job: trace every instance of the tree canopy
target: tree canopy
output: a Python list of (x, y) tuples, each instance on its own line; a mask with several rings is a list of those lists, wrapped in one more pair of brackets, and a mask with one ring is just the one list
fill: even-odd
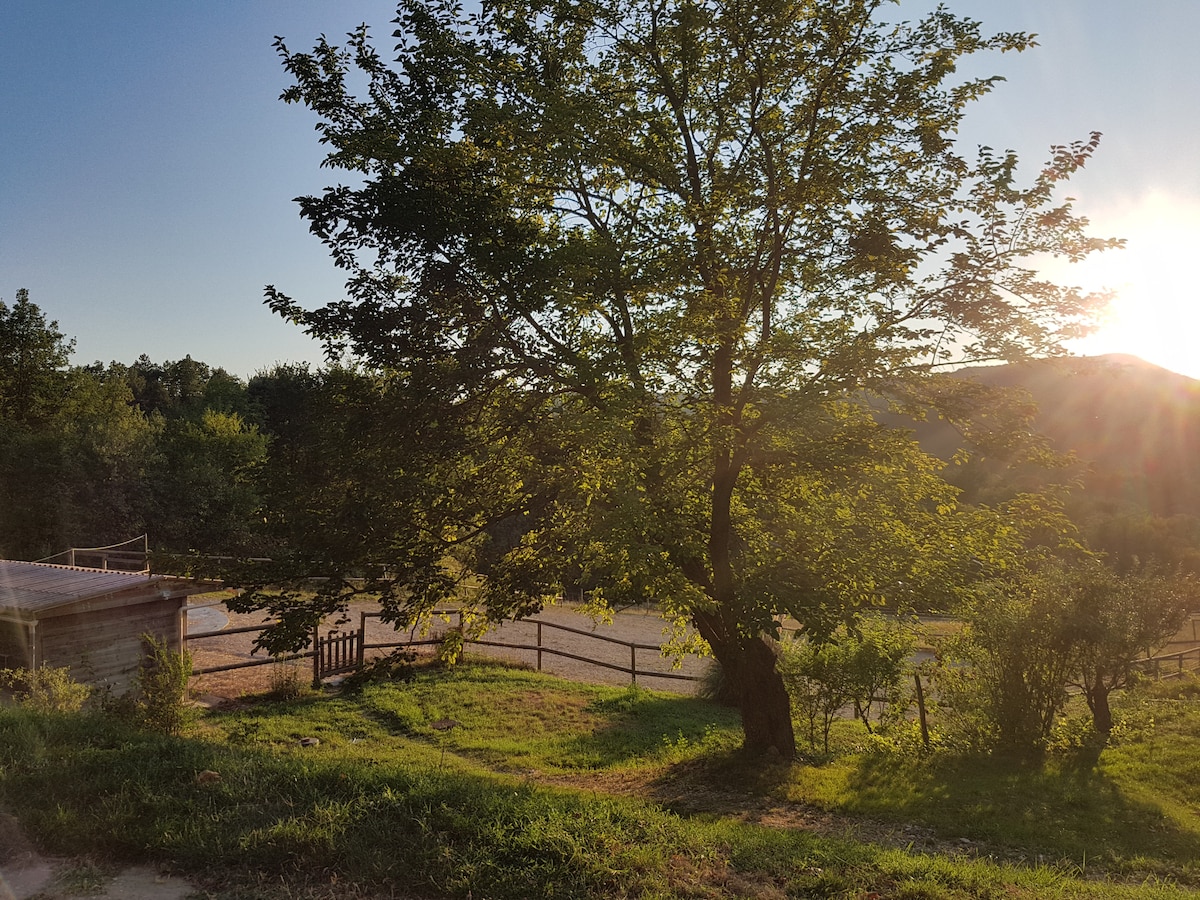
[[(347, 274), (346, 297), (311, 311), (269, 286), (268, 303), (340, 354), (346, 352), (394, 379), (393, 398), (419, 423), (465, 435), (507, 487), (481, 478), (475, 504), (458, 501), (473, 479), (455, 479), (453, 511), (427, 548), (427, 562), (476, 547), (464, 564), (487, 573), (483, 597), (497, 615), (525, 607), (573, 582), (610, 597), (654, 597), (693, 622), (741, 694), (747, 747), (792, 755), (794, 744), (786, 694), (763, 634), (781, 614), (826, 630), (853, 605), (922, 589), (934, 569), (951, 584), (971, 556), (952, 499), (925, 458), (854, 409), (866, 390), (901, 400), (934, 399), (927, 376), (948, 364), (1050, 353), (1085, 325), (1097, 298), (1047, 282), (1034, 266), (1049, 254), (1075, 259), (1114, 243), (1093, 238), (1058, 189), (1093, 153), (1099, 137), (1053, 147), (1048, 162), (1022, 183), (1015, 154), (984, 147), (970, 160), (953, 141), (965, 111), (997, 81), (957, 76), (957, 64), (972, 53), (1025, 50), (1033, 41), (1025, 33), (983, 34), (980, 24), (939, 9), (917, 22), (887, 22), (884, 0), (749, 0), (727, 3), (686, 0), (484, 2), (476, 15), (441, 0), (405, 0), (397, 9), (395, 55), (377, 50), (365, 25), (341, 49), (322, 38), (310, 53), (277, 46), (293, 82), (283, 96), (316, 112), (329, 166), (348, 182), (300, 199), (301, 213)], [(363, 553), (386, 571), (389, 540), (364, 539)], [(406, 616), (426, 594), (396, 592), (393, 612)]]

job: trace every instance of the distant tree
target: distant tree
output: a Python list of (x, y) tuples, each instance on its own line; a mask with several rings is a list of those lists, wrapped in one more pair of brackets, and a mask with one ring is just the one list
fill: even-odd
[(148, 477), (161, 433), (161, 424), (148, 419), (138, 408), (124, 379), (113, 374), (97, 375), (84, 368), (71, 369), (55, 426), (61, 450), (60, 490), (63, 501), (64, 519), (56, 551), (69, 546), (94, 546), (118, 542), (145, 532), (151, 493)]
[(1053, 572), (1051, 578), (1057, 590), (1070, 601), (1069, 619), (1074, 645), (1074, 664), (1070, 683), (1080, 689), (1092, 714), (1095, 730), (1106, 737), (1112, 729), (1113, 719), (1109, 699), (1114, 691), (1127, 687), (1134, 673), (1133, 663), (1150, 655), (1179, 631), (1188, 610), (1200, 594), (1194, 579), (1148, 574), (1119, 575), (1097, 561), (1086, 565)]
[[(801, 458), (803, 428), (830, 420), (833, 402), (867, 388), (921, 394), (919, 375), (953, 360), (1013, 359), (1051, 351), (1088, 316), (1093, 300), (1045, 281), (1030, 266), (1050, 254), (1076, 260), (1111, 243), (1091, 238), (1057, 189), (1090, 158), (1099, 137), (1059, 147), (1028, 186), (1018, 184), (1016, 155), (983, 148), (974, 164), (958, 154), (952, 141), (968, 105), (989, 90), (994, 80), (956, 78), (958, 62), (977, 51), (1024, 50), (1033, 40), (1023, 33), (983, 37), (977, 24), (939, 9), (917, 23), (887, 23), (882, 0), (807, 2), (486, 3), (469, 21), (455, 3), (406, 0), (399, 5), (396, 54), (376, 52), (364, 26), (342, 51), (322, 39), (310, 54), (279, 50), (295, 82), (283, 95), (316, 111), (329, 167), (346, 170), (352, 183), (300, 200), (302, 213), (348, 275), (348, 299), (309, 311), (269, 288), (271, 307), (327, 344), (401, 380), (414, 410), (438, 406), (467, 423), (487, 421), (488, 454), (504, 454), (510, 483), (454, 481), (500, 509), (515, 498), (513, 541), (492, 566), (481, 596), (494, 616), (525, 608), (586, 575), (606, 592), (661, 598), (695, 624), (740, 694), (746, 747), (792, 755), (794, 744), (788, 698), (764, 634), (780, 612), (819, 621), (875, 593), (869, 576), (840, 597), (818, 567), (789, 565), (811, 545), (805, 522), (833, 527), (800, 477), (821, 461)], [(836, 573), (872, 566), (877, 554), (867, 538), (849, 541)], [(497, 517), (484, 514), (446, 529), (456, 547)], [(369, 529), (381, 562), (396, 534)], [(849, 453), (865, 483), (873, 474), (865, 455)], [(448, 490), (439, 497), (463, 514), (474, 509)], [(400, 608), (430, 593), (395, 591)]]
[(136, 402), (142, 411), (148, 415), (155, 413), (164, 414), (174, 405), (168, 387), (165, 381), (163, 367), (153, 362), (147, 354), (142, 354), (136, 361), (128, 366), (114, 364), (111, 368), (115, 371), (119, 371), (128, 382)]
[(28, 290), (20, 289), (11, 308), (0, 300), (0, 554), (18, 558), (35, 557), (50, 553), (61, 536), (66, 499), (63, 488), (63, 447), (52, 423), (60, 408), (66, 383), (66, 370), (73, 343), (59, 331), (57, 322), (47, 321), (41, 309), (29, 299)]
[(10, 308), (0, 299), (0, 420), (22, 425), (37, 421), (52, 413), (61, 395), (63, 373), (67, 367), (74, 344), (59, 331), (57, 321), (47, 321), (39, 307), (30, 301), (27, 289), (18, 289), (14, 305)]
[(1157, 516), (1141, 511), (1127, 511), (1109, 514), (1094, 513), (1086, 519), (1083, 525), (1089, 545), (1106, 554), (1111, 565), (1119, 574), (1133, 574), (1148, 567), (1171, 571), (1178, 570), (1200, 576), (1200, 516), (1180, 514), (1168, 517)]
[(149, 496), (146, 472), (154, 452), (157, 430), (133, 404), (127, 387), (121, 378), (98, 376), (84, 367), (62, 372), (61, 393), (53, 412), (35, 425), (0, 427), (0, 554), (18, 558), (40, 558), (73, 546), (105, 544), (140, 534), (144, 529)]
[(245, 417), (249, 412), (246, 393), (247, 385), (242, 379), (219, 367), (214, 369), (207, 364), (193, 359), (188, 355), (181, 360), (156, 363), (144, 354), (128, 366), (114, 364), (113, 371), (120, 372), (129, 384), (138, 405), (147, 414), (159, 413), (166, 418), (187, 418), (198, 422), (206, 410), (226, 413), (233, 412)]
[(195, 553), (211, 555), (255, 555), (261, 521), (258, 473), (266, 457), (267, 440), (254, 425), (248, 425), (237, 413), (223, 413), (206, 411), (199, 420), (173, 419), (165, 421), (149, 477), (153, 501), (147, 524), (157, 549), (179, 553)]
[(247, 389), (247, 383), (241, 378), (230, 373), (222, 367), (212, 369), (204, 386), (203, 405), (205, 409), (223, 413), (235, 413), (245, 418), (249, 413)]
[(65, 520), (68, 508), (64, 474), (63, 447), (59, 435), (53, 431), (0, 424), (0, 557), (16, 559), (37, 559), (66, 548), (64, 542), (68, 533)]

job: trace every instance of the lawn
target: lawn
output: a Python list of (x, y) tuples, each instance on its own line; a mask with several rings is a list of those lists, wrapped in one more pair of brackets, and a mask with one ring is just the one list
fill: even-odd
[[(454, 670), (423, 670), (411, 684), (369, 684), (358, 693), (255, 700), (205, 716), (181, 739), (145, 734), (102, 714), (41, 715), (0, 709), (0, 800), (48, 852), (119, 861), (152, 861), (200, 879), (216, 897), (379, 897), (534, 898), (904, 898), (908, 900), (1067, 897), (1167, 898), (1197, 896), (1196, 743), (1200, 714), (1190, 700), (1148, 699), (1128, 717), (1127, 734), (1091, 767), (1072, 755), (1025, 767), (937, 754), (928, 759), (854, 749), (850, 722), (841, 738), (847, 751), (822, 764), (763, 763), (741, 757), (736, 713), (701, 701), (645, 691), (581, 685), (495, 665), (466, 665)], [(910, 848), (893, 836), (914, 828), (921, 838)]]

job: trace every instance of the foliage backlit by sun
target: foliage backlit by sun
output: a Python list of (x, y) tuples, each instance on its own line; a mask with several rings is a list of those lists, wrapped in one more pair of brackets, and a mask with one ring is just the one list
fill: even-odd
[(1156, 193), (1117, 215), (1092, 216), (1095, 234), (1126, 238), (1126, 247), (1059, 271), (1056, 276), (1092, 290), (1107, 288), (1116, 293), (1097, 333), (1069, 345), (1073, 352), (1084, 355), (1115, 353), (1131, 354), (1167, 369), (1200, 379), (1200, 276), (1196, 273), (1200, 260), (1200, 207), (1177, 204), (1165, 195)]

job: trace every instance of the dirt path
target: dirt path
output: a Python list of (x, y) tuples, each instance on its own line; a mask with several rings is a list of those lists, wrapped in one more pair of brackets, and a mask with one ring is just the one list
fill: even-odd
[(100, 867), (88, 861), (46, 857), (37, 852), (13, 816), (0, 812), (0, 900), (65, 900), (82, 897), (117, 900), (182, 900), (203, 895), (196, 886), (183, 879), (166, 875), (152, 868), (141, 866), (120, 869)]

